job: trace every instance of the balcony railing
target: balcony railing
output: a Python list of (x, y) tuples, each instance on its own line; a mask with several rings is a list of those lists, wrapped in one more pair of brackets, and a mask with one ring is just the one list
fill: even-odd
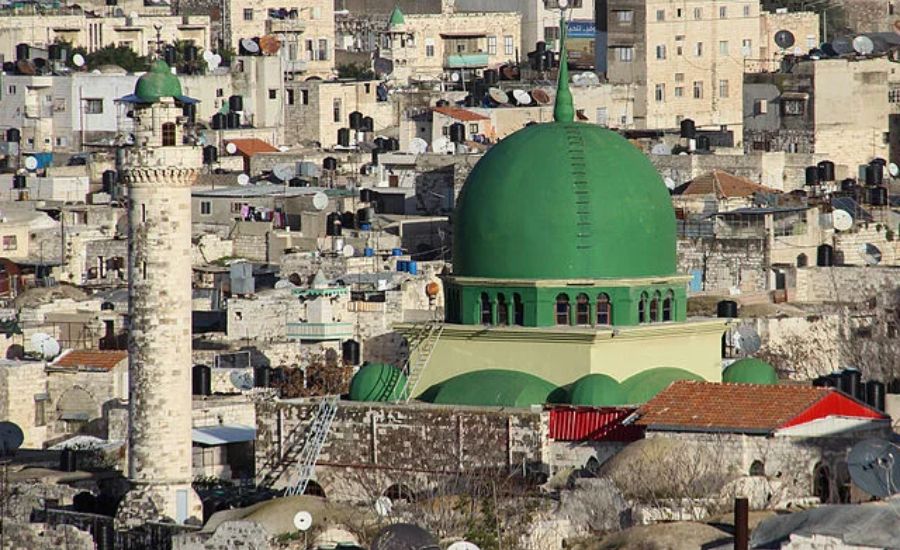
[(444, 65), (447, 68), (475, 68), (486, 67), (488, 64), (488, 55), (479, 53), (477, 54), (449, 54), (445, 56)]
[(301, 33), (305, 31), (306, 27), (306, 21), (301, 19), (267, 19), (266, 24), (267, 34), (288, 33)]
[(353, 337), (353, 323), (287, 323), (286, 330), (287, 337), (293, 339), (318, 341), (325, 340), (338, 340)]

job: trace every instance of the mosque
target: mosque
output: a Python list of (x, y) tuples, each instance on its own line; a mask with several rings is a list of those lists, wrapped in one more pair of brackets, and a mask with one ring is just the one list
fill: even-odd
[[(575, 122), (565, 56), (560, 68), (553, 122), (527, 126), (493, 146), (477, 164), (464, 184), (453, 219), (453, 272), (444, 279), (445, 322), (431, 352), (411, 393), (420, 400), (447, 404), (522, 406), (555, 402), (600, 406), (642, 403), (677, 379), (722, 381), (721, 339), (727, 323), (722, 319), (687, 319), (686, 287), (690, 277), (676, 272), (676, 222), (669, 194), (659, 174), (642, 152), (614, 131), (592, 124)], [(371, 365), (362, 369), (353, 380), (350, 399), (397, 398), (388, 386), (399, 376), (389, 365)], [(761, 361), (738, 369), (744, 381), (765, 382), (775, 371)], [(421, 325), (405, 324), (395, 326), (411, 343), (421, 338)]]

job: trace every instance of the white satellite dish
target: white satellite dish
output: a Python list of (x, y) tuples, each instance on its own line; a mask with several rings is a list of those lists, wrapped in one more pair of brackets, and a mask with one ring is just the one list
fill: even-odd
[(225, 147), (226, 151), (228, 154), (233, 155), (237, 153), (238, 149), (235, 143), (231, 142), (228, 142)]
[(583, 72), (578, 74), (579, 79), (583, 86), (590, 86), (599, 84), (599, 77), (595, 73), (591, 72)]
[(281, 145), (283, 146), (279, 146), (278, 148), (280, 152), (286, 152), (290, 150), (290, 147), (285, 145)]
[(312, 199), (312, 205), (315, 210), (321, 211), (327, 208), (329, 201), (328, 196), (320, 191), (313, 194)]
[[(564, 10), (568, 8), (569, 4), (568, 0), (558, 0), (557, 3), (559, 9)], [(461, 550), (459, 549), (454, 549), (457, 550)]]
[(212, 51), (208, 50), (204, 50), (202, 54), (202, 58), (208, 63), (210, 62), (214, 55)]
[(390, 515), (392, 510), (392, 502), (390, 498), (386, 496), (382, 496), (377, 499), (376, 500), (374, 505), (376, 513), (381, 517), (386, 517)]
[(860, 245), (860, 253), (862, 254), (867, 265), (878, 265), (882, 259), (882, 253), (878, 247), (870, 243), (865, 243)]
[(129, 13), (129, 18), (134, 19), (138, 19), (139, 17), (139, 16), (138, 12), (134, 11), (133, 11)]
[(453, 72), (455, 73), (451, 73), (451, 77), (450, 77), (453, 82), (458, 82), (460, 81), (460, 77), (459, 73)]
[(665, 186), (670, 190), (674, 190), (676, 186), (676, 183), (671, 177), (667, 176), (664, 179)]
[(892, 178), (893, 177), (897, 177), (900, 173), (900, 166), (894, 163), (889, 163), (888, 167), (888, 171)]
[(312, 525), (312, 517), (310, 513), (306, 511), (301, 511), (296, 513), (293, 519), (293, 523), (296, 528), (300, 531), (305, 531), (309, 530)]
[(295, 285), (287, 279), (279, 279), (274, 285), (274, 289), (280, 289), (295, 288)]
[(240, 46), (247, 52), (252, 55), (260, 53), (260, 48), (258, 43), (253, 40), (248, 38), (240, 39)]
[(736, 329), (733, 335), (734, 346), (739, 349), (743, 356), (748, 356), (754, 354), (760, 350), (762, 344), (760, 336), (753, 325), (747, 324), (741, 324)]
[(72, 59), (72, 63), (77, 67), (81, 67), (85, 65), (85, 58), (80, 54), (77, 53), (73, 55)]
[(443, 136), (439, 136), (434, 140), (432, 144), (432, 148), (433, 152), (446, 154), (447, 153), (451, 153), (455, 151), (454, 145), (448, 138)]
[[(447, 550), (481, 550), (478, 546), (473, 543), (466, 541), (459, 541), (454, 543), (447, 547)], [(560, 2), (560, 6), (562, 7), (562, 2)]]
[(221, 64), (223, 60), (221, 55), (219, 54), (213, 54), (210, 59), (210, 63), (216, 67), (217, 67)]
[(528, 92), (524, 90), (517, 89), (512, 92), (515, 100), (518, 105), (528, 105), (532, 103), (532, 99)]
[(244, 371), (238, 370), (233, 370), (228, 377), (235, 388), (241, 391), (248, 391), (254, 388), (254, 384), (253, 375), (251, 371), (245, 370)]
[(60, 345), (53, 337), (45, 333), (35, 333), (31, 339), (32, 346), (37, 353), (45, 360), (50, 360), (56, 357), (60, 352)]
[(863, 35), (861, 35), (854, 38), (851, 43), (853, 50), (857, 53), (861, 55), (866, 55), (871, 54), (874, 50), (874, 44), (870, 37)]
[(237, 180), (238, 185), (242, 186), (246, 186), (250, 184), (250, 179), (249, 175), (243, 173), (238, 175)]
[(835, 230), (842, 231), (847, 231), (853, 226), (853, 219), (851, 214), (844, 210), (840, 209), (835, 209), (832, 214), (833, 226)]
[(282, 181), (286, 181), (290, 179), (296, 175), (296, 170), (294, 165), (289, 163), (282, 163), (274, 166), (273, 171), (273, 175), (277, 178)]
[(672, 151), (670, 146), (664, 143), (656, 143), (651, 149), (651, 154), (656, 155), (670, 155)]
[(347, 244), (342, 248), (341, 253), (343, 257), (353, 257), (355, 254), (355, 248), (351, 245)]
[(414, 154), (421, 154), (427, 152), (428, 144), (423, 138), (415, 137), (410, 140), (409, 147), (409, 151)]
[(32, 171), (38, 169), (38, 161), (36, 157), (30, 156), (26, 156), (24, 162), (25, 166), (27, 170)]

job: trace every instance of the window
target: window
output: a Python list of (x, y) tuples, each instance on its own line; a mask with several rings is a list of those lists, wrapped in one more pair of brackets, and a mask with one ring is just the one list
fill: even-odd
[(666, 294), (662, 307), (662, 321), (666, 322), (673, 320), (674, 294), (670, 289)]
[(759, 460), (754, 460), (750, 466), (749, 475), (752, 476), (765, 476), (765, 463)]
[(784, 115), (797, 116), (801, 116), (805, 114), (805, 101), (801, 99), (786, 99), (782, 101), (782, 110)]
[(304, 105), (308, 105), (309, 103), (309, 94), (308, 90), (304, 90), (306, 89), (300, 91), (301, 99), (301, 104)]
[(328, 50), (328, 43), (327, 39), (318, 39), (318, 55), (317, 60), (325, 60), (329, 59)]
[(728, 55), (729, 51), (729, 43), (726, 39), (725, 41), (720, 41), (719, 44), (719, 54), (722, 55)]
[(203, 215), (210, 215), (211, 213), (211, 202), (209, 201), (201, 201), (200, 206), (200, 214)]
[(892, 103), (900, 103), (900, 88), (896, 88), (898, 89), (893, 89), (889, 90), (889, 102)]
[(703, 81), (693, 81), (693, 95), (694, 99), (703, 99)]
[(656, 13), (656, 21), (664, 21), (665, 19), (665, 10), (657, 10)]
[(576, 301), (576, 324), (582, 326), (591, 326), (591, 306), (590, 301), (587, 295), (582, 293), (577, 296)]
[(475, 134), (479, 133), (479, 125), (476, 123), (470, 123), (469, 126), (469, 133), (471, 134)]
[(650, 302), (649, 307), (649, 322), (658, 322), (660, 319), (659, 315), (660, 311), (659, 312), (660, 299), (658, 291), (654, 296)]
[(611, 325), (612, 317), (612, 308), (609, 296), (604, 293), (598, 294), (596, 310), (597, 314), (596, 323), (598, 325)]
[(754, 114), (757, 115), (766, 114), (768, 109), (768, 103), (766, 99), (760, 99), (755, 101), (754, 108)]
[(489, 55), (497, 55), (497, 36), (487, 36), (487, 50)]
[(752, 53), (752, 39), (742, 39), (742, 56), (750, 56)]
[(719, 9), (719, 19), (723, 19), (727, 18), (727, 7), (725, 6), (720, 6)]
[(701, 42), (697, 42), (695, 46), (695, 56), (698, 57), (702, 57), (703, 53), (703, 43)]
[(9, 85), (8, 88), (8, 94), (11, 95), (15, 95), (17, 92), (17, 87), (14, 85)]
[(810, 49), (817, 48), (818, 44), (816, 37), (817, 36), (809, 35), (806, 38), (807, 48)]
[(808, 263), (808, 257), (804, 254), (800, 253), (797, 257), (796, 261), (797, 267), (807, 267)]
[(598, 107), (596, 113), (596, 122), (599, 126), (606, 127), (608, 126), (608, 111), (607, 107)]
[(661, 60), (665, 60), (666, 58), (666, 46), (664, 45), (657, 45), (656, 48), (656, 59)]
[(341, 112), (342, 102), (340, 98), (335, 98), (333, 101), (333, 122), (340, 123), (342, 120)]
[(680, 45), (676, 45), (676, 55), (680, 57), (683, 55), (683, 46), (679, 44)]
[(508, 305), (505, 298), (505, 295), (501, 293), (497, 297), (497, 311), (498, 325), (509, 325), (509, 312)]
[(46, 425), (46, 405), (48, 400), (46, 395), (37, 395), (34, 397), (35, 407), (35, 412), (34, 423), (35, 427), (38, 427)]
[(562, 293), (556, 296), (556, 300), (555, 317), (557, 325), (569, 325), (570, 311), (570, 307), (569, 298), (567, 294)]
[(648, 296), (646, 293), (642, 293), (640, 299), (638, 303), (638, 319), (639, 323), (647, 323), (647, 316)]
[(216, 97), (220, 98), (223, 97), (224, 97), (224, 92), (223, 88), (217, 88), (216, 91)]
[(176, 128), (175, 123), (167, 122), (162, 125), (162, 146), (176, 146)]
[(746, 17), (750, 17), (751, 15), (751, 6), (748, 4), (743, 6), (743, 16)]
[(268, 98), (271, 100), (277, 99), (277, 89), (269, 89), (268, 92)]
[(614, 12), (616, 21), (621, 24), (631, 24), (633, 21), (633, 10), (616, 10)]
[(515, 53), (514, 46), (514, 41), (513, 36), (509, 35), (504, 35), (504, 55), (510, 56)]
[(243, 13), (243, 18), (245, 21), (249, 21), (253, 20), (253, 9), (251, 8), (244, 8)]
[(702, 19), (702, 9), (700, 8), (694, 8), (693, 11), (693, 18), (696, 20)]
[(514, 293), (513, 297), (514, 315), (514, 325), (524, 326), (524, 305), (522, 301), (521, 295), (518, 293)]
[(681, 8), (677, 8), (676, 11), (676, 17), (678, 18), (682, 18), (683, 16), (683, 9)]
[(493, 315), (492, 306), (489, 295), (486, 293), (482, 293), (480, 302), (481, 320), (481, 324), (489, 325), (493, 323)]
[(432, 44), (426, 44), (426, 57), (434, 57), (435, 50), (434, 49), (434, 45)]
[(684, 73), (676, 73), (675, 72), (674, 77), (675, 82), (684, 82)]
[(85, 99), (84, 102), (85, 102), (84, 109), (85, 114), (103, 114), (103, 99)]
[(655, 84), (655, 99), (657, 102), (661, 102), (665, 101), (665, 84)]
[(719, 98), (729, 98), (729, 81), (725, 79), (719, 81)]
[(674, 89), (674, 97), (679, 98), (683, 97), (684, 93), (684, 87), (682, 86), (676, 86)]
[(294, 105), (295, 101), (295, 93), (293, 89), (286, 89), (286, 100), (288, 105)]
[(2, 247), (4, 251), (13, 251), (17, 249), (17, 236), (14, 235), (10, 236), (2, 236)]
[(62, 136), (56, 138), (56, 146), (64, 147), (68, 145), (68, 141), (66, 137)]
[(633, 61), (634, 55), (634, 47), (620, 47), (613, 47), (616, 51), (616, 59), (621, 62), (629, 62)]

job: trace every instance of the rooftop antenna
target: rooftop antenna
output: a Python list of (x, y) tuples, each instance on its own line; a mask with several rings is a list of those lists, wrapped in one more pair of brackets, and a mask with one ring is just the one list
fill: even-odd
[(558, 5), (560, 9), (560, 52), (558, 76), (557, 89), (554, 111), (554, 120), (557, 122), (574, 122), (574, 110), (572, 94), (569, 88), (568, 59), (566, 48), (566, 44), (567, 26), (565, 16), (568, 0), (559, 0)]
[(156, 31), (156, 42), (157, 46), (156, 50), (156, 54), (158, 58), (162, 56), (162, 47), (161, 32), (162, 26), (158, 24), (154, 24), (154, 28)]

